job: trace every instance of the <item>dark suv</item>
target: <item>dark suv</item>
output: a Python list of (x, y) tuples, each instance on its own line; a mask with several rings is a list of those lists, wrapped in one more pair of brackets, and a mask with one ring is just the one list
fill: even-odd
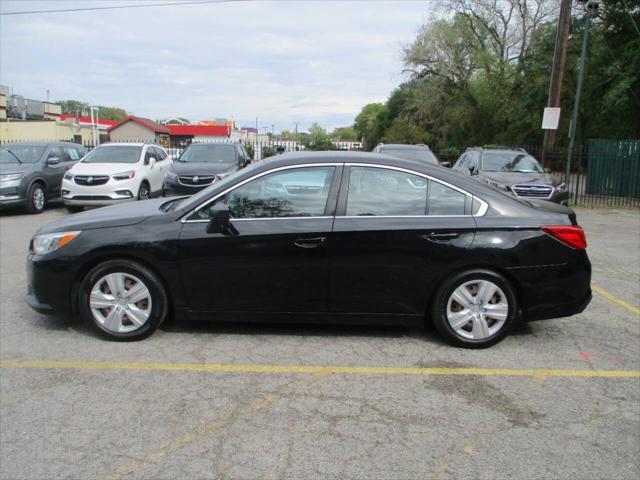
[(567, 204), (568, 192), (565, 183), (557, 180), (539, 164), (537, 160), (523, 149), (491, 149), (475, 147), (469, 149), (458, 159), (453, 168), (465, 174), (469, 175), (498, 189), (509, 193), (517, 197), (546, 200), (563, 204)]
[[(421, 144), (411, 145), (413, 144), (388, 144), (380, 143), (373, 149), (373, 153), (380, 153), (398, 158), (408, 159), (430, 164), (439, 165), (440, 163), (435, 155), (427, 145)], [(448, 162), (447, 164), (442, 166), (448, 166)]]
[(184, 195), (191, 195), (238, 170), (250, 163), (250, 158), (242, 145), (238, 143), (193, 143), (186, 148), (169, 169), (165, 177), (163, 191), (165, 196)]
[(62, 178), (66, 171), (85, 155), (86, 149), (81, 145), (65, 142), (17, 142), (0, 145), (0, 207), (19, 206), (24, 206), (29, 213), (41, 213), (46, 207), (48, 199), (60, 198)]

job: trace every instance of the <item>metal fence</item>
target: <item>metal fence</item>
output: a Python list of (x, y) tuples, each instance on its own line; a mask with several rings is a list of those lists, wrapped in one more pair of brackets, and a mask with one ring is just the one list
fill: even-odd
[[(544, 166), (558, 180), (567, 182), (569, 193), (569, 205), (597, 207), (640, 207), (640, 140), (612, 140), (595, 139), (589, 141), (586, 146), (577, 146), (572, 153), (570, 163), (570, 176), (566, 176), (567, 150), (560, 148), (542, 155), (542, 145), (519, 145), (506, 148), (523, 148), (539, 160), (544, 160)], [(433, 150), (441, 161), (448, 161), (453, 165), (458, 158), (466, 149), (462, 147), (434, 146)]]
[[(544, 165), (556, 179), (567, 182), (569, 193), (569, 205), (599, 207), (640, 207), (640, 140), (611, 140), (595, 139), (589, 141), (586, 146), (577, 146), (572, 153), (569, 179), (566, 178), (567, 151), (563, 149), (547, 152), (543, 158), (541, 145), (519, 145), (506, 148), (523, 148), (539, 160), (544, 160)], [(288, 152), (303, 151), (307, 148), (301, 142), (281, 140), (273, 140), (265, 142), (258, 142), (245, 140), (235, 141), (222, 139), (216, 140), (196, 141), (192, 143), (241, 143), (249, 152), (253, 161), (260, 161), (268, 157)], [(430, 147), (442, 162), (446, 161), (453, 165), (467, 147), (434, 145)], [(333, 141), (333, 150), (350, 151), (359, 151), (361, 146), (359, 142)], [(186, 147), (166, 147), (167, 152), (176, 159)], [(95, 147), (91, 145), (83, 145), (89, 150)], [(130, 140), (131, 143), (144, 142), (140, 140)], [(0, 140), (0, 144), (14, 143)]]

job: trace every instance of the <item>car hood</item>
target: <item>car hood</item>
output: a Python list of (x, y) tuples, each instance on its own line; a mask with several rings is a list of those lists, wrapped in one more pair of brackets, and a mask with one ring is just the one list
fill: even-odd
[(20, 173), (24, 172), (31, 171), (36, 164), (30, 163), (25, 163), (21, 164), (15, 163), (0, 163), (0, 174), (5, 174)]
[(215, 175), (223, 173), (232, 172), (238, 169), (239, 167), (235, 164), (215, 163), (207, 162), (181, 162), (175, 161), (169, 170), (178, 175)]
[(38, 230), (37, 234), (82, 230), (111, 227), (116, 227), (133, 225), (141, 222), (152, 216), (163, 215), (167, 215), (159, 208), (163, 204), (170, 200), (166, 198), (158, 198), (160, 199), (128, 202), (123, 204), (89, 210), (78, 214), (70, 215), (45, 225)]
[(521, 184), (535, 184), (556, 186), (558, 182), (552, 175), (545, 173), (531, 173), (509, 172), (487, 172), (483, 171), (479, 175), (481, 179), (488, 180), (510, 186)]
[(138, 167), (138, 163), (91, 163), (77, 162), (70, 170), (71, 173), (75, 175), (111, 175), (134, 170)]

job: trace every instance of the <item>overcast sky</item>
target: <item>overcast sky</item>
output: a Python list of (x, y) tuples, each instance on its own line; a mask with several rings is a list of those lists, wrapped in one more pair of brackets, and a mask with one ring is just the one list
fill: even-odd
[[(400, 48), (413, 40), (419, 26), (430, 18), (427, 1), (299, 1), (259, 1), (156, 7), (80, 12), (0, 16), (0, 83), (13, 87), (14, 93), (37, 99), (45, 99), (49, 89), (51, 100), (76, 99), (98, 105), (117, 106), (137, 115), (158, 119), (181, 116), (194, 120), (218, 117), (232, 118), (242, 125), (253, 126), (259, 116), (259, 127), (275, 125), (276, 131), (293, 128), (296, 121), (304, 131), (314, 120), (327, 128), (350, 125), (362, 106), (369, 102), (384, 101), (394, 87), (403, 81)], [(151, 3), (160, 3), (164, 0), (0, 0), (0, 9), (3, 13), (15, 11)]]

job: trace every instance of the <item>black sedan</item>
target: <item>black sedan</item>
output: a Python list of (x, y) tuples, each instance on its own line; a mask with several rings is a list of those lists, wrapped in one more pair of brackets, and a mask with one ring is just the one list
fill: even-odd
[(27, 303), (40, 312), (77, 312), (105, 337), (121, 340), (141, 339), (152, 333), (169, 314), (188, 319), (260, 320), (408, 324), (431, 321), (449, 343), (467, 347), (487, 347), (503, 338), (517, 319), (530, 321), (573, 315), (582, 311), (591, 299), (590, 268), (585, 237), (572, 210), (556, 204), (516, 199), (453, 171), (436, 166), (375, 154), (335, 152), (285, 154), (253, 165), (223, 179), (190, 198), (161, 199), (100, 209), (56, 220), (37, 231), (29, 245)]

